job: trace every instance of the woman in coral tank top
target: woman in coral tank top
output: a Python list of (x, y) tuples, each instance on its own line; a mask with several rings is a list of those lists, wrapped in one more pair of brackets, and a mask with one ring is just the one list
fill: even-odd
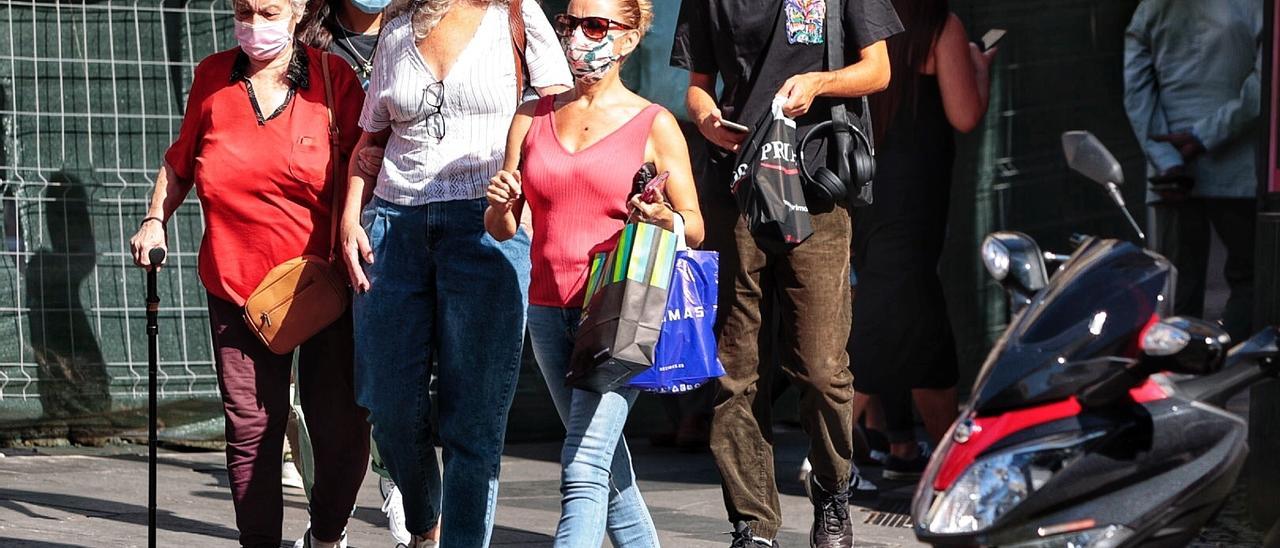
[[(499, 241), (514, 236), (524, 205), (531, 210), (533, 228), (529, 323), (534, 352), (568, 434), (562, 453), (562, 513), (556, 536), (556, 547), (599, 547), (607, 530), (614, 546), (639, 547), (659, 545), (655, 529), (637, 487), (622, 429), (637, 392), (627, 387), (602, 395), (566, 387), (564, 382), (581, 308), (590, 257), (594, 252), (611, 249), (632, 208), (644, 220), (671, 230), (682, 216), (686, 239), (692, 247), (702, 242), (703, 230), (686, 144), (673, 114), (628, 90), (619, 79), (619, 65), (638, 45), (653, 18), (649, 0), (573, 0), (565, 13), (552, 18), (575, 78), (575, 90), (522, 105), (513, 121), (503, 170), (492, 179), (487, 194), (490, 205), (485, 217), (488, 232)], [(633, 176), (645, 162), (655, 162), (659, 172), (670, 171), (666, 189), (668, 203), (648, 204), (631, 195)]]

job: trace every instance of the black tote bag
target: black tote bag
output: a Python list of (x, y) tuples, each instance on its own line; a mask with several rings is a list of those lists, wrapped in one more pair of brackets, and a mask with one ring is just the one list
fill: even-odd
[(808, 239), (813, 233), (811, 218), (804, 195), (797, 154), (795, 121), (782, 114), (782, 100), (776, 98), (768, 112), (759, 120), (738, 154), (731, 191), (746, 221), (750, 232), (762, 248), (778, 251), (787, 251)]

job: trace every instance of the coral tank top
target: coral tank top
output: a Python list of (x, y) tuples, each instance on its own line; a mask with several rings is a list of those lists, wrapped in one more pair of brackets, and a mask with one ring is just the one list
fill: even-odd
[(576, 153), (569, 152), (561, 143), (555, 128), (553, 96), (540, 99), (523, 145), (521, 176), (526, 204), (531, 210), (533, 229), (531, 256), (532, 267), (529, 304), (566, 308), (582, 307), (591, 256), (595, 253), (612, 250), (629, 213), (628, 201), (634, 176), (644, 162), (644, 155), (653, 120), (664, 108), (653, 103), (609, 135)]

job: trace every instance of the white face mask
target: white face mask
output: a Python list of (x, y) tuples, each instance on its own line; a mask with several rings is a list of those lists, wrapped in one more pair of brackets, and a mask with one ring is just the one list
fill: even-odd
[(612, 33), (606, 34), (604, 38), (599, 41), (588, 39), (579, 27), (571, 36), (560, 39), (562, 43), (570, 69), (575, 78), (586, 83), (594, 83), (602, 79), (607, 72), (621, 60), (622, 56), (614, 53), (614, 37)]
[(284, 18), (278, 21), (270, 21), (255, 25), (240, 21), (235, 21), (235, 34), (241, 48), (250, 58), (259, 61), (265, 61), (273, 59), (286, 49), (292, 39), (292, 33), (289, 27), (291, 22), (289, 18)]

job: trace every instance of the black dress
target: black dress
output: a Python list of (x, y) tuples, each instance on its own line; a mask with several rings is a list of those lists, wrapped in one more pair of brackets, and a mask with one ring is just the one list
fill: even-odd
[(877, 171), (874, 183), (874, 204), (854, 212), (853, 263), (858, 283), (853, 306), (853, 320), (849, 350), (857, 391), (885, 395), (915, 388), (949, 388), (956, 384), (958, 367), (954, 341), (938, 271), (938, 264), (945, 239), (954, 153), (954, 133), (944, 112), (936, 75), (920, 75), (916, 105), (903, 102), (876, 151)]

